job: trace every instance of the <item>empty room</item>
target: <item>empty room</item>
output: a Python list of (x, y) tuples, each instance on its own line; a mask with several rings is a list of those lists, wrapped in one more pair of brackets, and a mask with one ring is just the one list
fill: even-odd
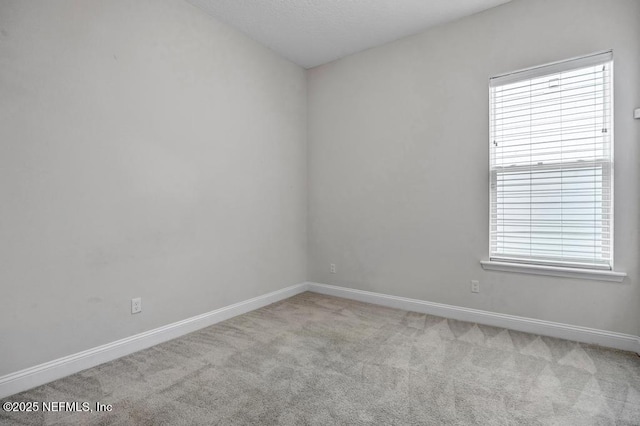
[(640, 0), (0, 0), (0, 425), (10, 425), (640, 425)]

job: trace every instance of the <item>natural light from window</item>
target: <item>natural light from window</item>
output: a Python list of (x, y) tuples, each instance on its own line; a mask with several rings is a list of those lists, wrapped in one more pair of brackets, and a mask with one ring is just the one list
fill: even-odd
[(613, 218), (612, 158), (613, 154), (612, 101), (612, 54), (609, 52), (537, 68), (492, 79), (490, 90), (490, 210), (490, 260), (595, 269), (611, 269), (613, 265), (612, 241)]

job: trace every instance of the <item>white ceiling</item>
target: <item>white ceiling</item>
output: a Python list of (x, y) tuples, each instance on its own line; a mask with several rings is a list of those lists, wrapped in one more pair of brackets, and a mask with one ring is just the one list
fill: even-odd
[(365, 49), (383, 44), (424, 30), (429, 27), (457, 19), (505, 3), (511, 0), (187, 0), (216, 18), (231, 25), (290, 60), (306, 68), (317, 66)]

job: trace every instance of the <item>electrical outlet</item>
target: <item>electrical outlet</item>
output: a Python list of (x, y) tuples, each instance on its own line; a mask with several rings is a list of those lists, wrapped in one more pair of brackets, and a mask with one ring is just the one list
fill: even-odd
[(132, 299), (131, 300), (131, 313), (134, 314), (140, 313), (142, 310), (141, 298), (134, 298)]
[(336, 265), (332, 263), (331, 265), (330, 263), (330, 272), (333, 274), (337, 273), (336, 272)]
[(471, 283), (471, 292), (475, 293), (479, 293), (480, 291), (480, 286), (479, 281), (475, 280), (472, 280)]

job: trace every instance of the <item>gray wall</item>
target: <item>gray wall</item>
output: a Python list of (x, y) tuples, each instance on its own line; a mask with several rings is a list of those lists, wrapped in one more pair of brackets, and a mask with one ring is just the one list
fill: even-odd
[[(633, 120), (633, 108), (640, 106), (640, 2), (636, 0), (517, 0), (499, 7), (308, 71), (309, 215), (309, 279), (324, 283), (631, 334), (638, 334), (640, 323), (640, 294), (638, 275), (639, 190), (638, 186), (640, 121)], [(488, 256), (488, 78), (496, 74), (614, 48), (615, 66), (615, 269), (629, 273), (623, 284), (483, 271), (478, 261)], [(471, 294), (469, 280), (481, 280), (481, 294)], [(329, 263), (337, 263), (337, 274), (329, 274)]]
[[(0, 376), (304, 281), (306, 277), (306, 90), (303, 70), (181, 0), (36, 1), (0, 0), (0, 323)], [(130, 298), (138, 296), (143, 298), (143, 313), (130, 315)]]

